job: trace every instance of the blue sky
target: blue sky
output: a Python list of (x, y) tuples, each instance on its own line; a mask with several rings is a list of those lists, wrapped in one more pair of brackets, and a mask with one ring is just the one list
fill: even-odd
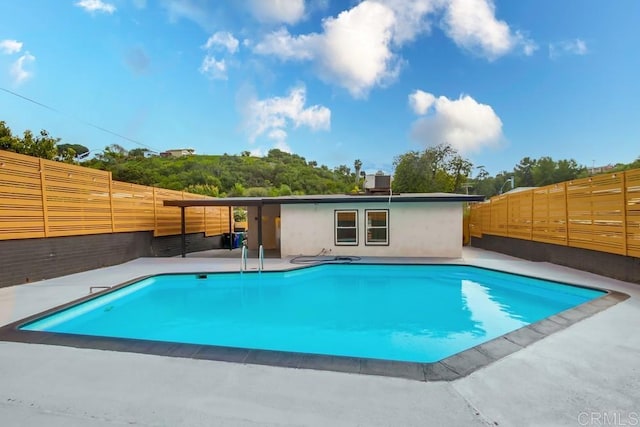
[[(147, 146), (157, 151), (190, 147), (200, 154), (237, 154), (246, 150), (258, 155), (276, 147), (332, 167), (362, 159), (365, 171), (391, 170), (394, 156), (448, 141), (477, 166), (484, 165), (491, 174), (510, 169), (524, 157), (552, 156), (555, 160), (572, 158), (585, 166), (634, 161), (640, 154), (640, 122), (635, 103), (640, 97), (640, 54), (640, 2), (633, 0), (610, 2), (590, 0), (376, 0), (354, 1), (318, 0), (255, 0), (233, 1), (181, 0), (8, 0), (0, 3), (0, 115), (16, 133), (43, 128), (66, 143), (80, 143), (97, 152), (113, 142), (129, 149)], [(26, 97), (52, 109), (31, 103), (7, 91)]]

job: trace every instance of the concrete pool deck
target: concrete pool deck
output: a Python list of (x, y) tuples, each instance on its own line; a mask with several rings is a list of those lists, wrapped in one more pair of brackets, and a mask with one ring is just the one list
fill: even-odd
[[(473, 248), (464, 248), (463, 259), (443, 261), (474, 265), (619, 291), (631, 295), (629, 299), (568, 327), (460, 379), (448, 382), (420, 382), (395, 378), (257, 365), (251, 365), (34, 344), (0, 342), (0, 417), (2, 425), (17, 426), (46, 425), (50, 426), (119, 425), (227, 425), (231, 426), (350, 425), (376, 426), (419, 425), (605, 425), (616, 425), (638, 425), (640, 421), (640, 337), (640, 285), (626, 283), (547, 263), (535, 263)], [(143, 258), (120, 265), (30, 284), (0, 289), (0, 326), (86, 295), (90, 286), (111, 286), (137, 277), (157, 273), (238, 270), (239, 259), (189, 257), (185, 258)], [(266, 269), (291, 268), (289, 260), (266, 259)], [(396, 261), (444, 262), (440, 260), (403, 260)], [(257, 260), (249, 260), (249, 267), (255, 267)]]

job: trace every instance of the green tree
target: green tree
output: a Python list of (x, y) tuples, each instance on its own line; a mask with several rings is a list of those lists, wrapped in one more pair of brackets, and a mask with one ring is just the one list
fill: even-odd
[(394, 161), (395, 172), (392, 186), (394, 191), (399, 192), (428, 192), (427, 166), (424, 164), (423, 157), (419, 151), (411, 151), (410, 152), (397, 156)]
[(11, 130), (4, 121), (0, 121), (0, 149), (13, 152), (17, 152), (18, 148), (20, 142), (18, 138), (13, 135)]
[(471, 172), (473, 164), (464, 158), (449, 144), (442, 144), (427, 148), (424, 152), (412, 151), (396, 157), (394, 161), (395, 171), (393, 185), (393, 190), (399, 192), (461, 192)]
[(567, 160), (559, 160), (556, 165), (556, 168), (554, 172), (554, 183), (572, 180), (586, 174), (587, 168), (583, 166), (579, 166), (575, 160), (571, 159)]
[(469, 182), (471, 186), (470, 194), (483, 195), (486, 197), (490, 197), (496, 194), (495, 182), (495, 178), (491, 176), (484, 166), (480, 166), (476, 167), (477, 173), (475, 177)]
[(269, 189), (264, 187), (249, 187), (251, 188), (247, 188), (244, 192), (243, 195), (249, 197), (266, 197), (270, 196), (269, 191)]
[(283, 184), (279, 187), (278, 191), (278, 195), (281, 196), (288, 196), (293, 194), (292, 190), (287, 184)]
[(219, 188), (218, 187), (206, 184), (192, 184), (183, 189), (184, 191), (195, 194), (199, 194), (207, 196), (216, 197), (220, 196)]
[(535, 185), (534, 180), (533, 174), (533, 170), (536, 166), (537, 162), (529, 157), (524, 157), (514, 169), (515, 179), (519, 186), (526, 187), (531, 187)]
[(545, 156), (540, 158), (536, 161), (535, 166), (532, 171), (534, 186), (543, 186), (555, 183), (554, 177), (557, 164), (550, 156)]
[(81, 158), (89, 153), (89, 149), (85, 146), (80, 144), (70, 144), (64, 143), (66, 144), (58, 144), (57, 146), (58, 154), (58, 158), (67, 158), (72, 157), (70, 158), (76, 159)]
[(26, 155), (52, 160), (58, 159), (58, 150), (56, 145), (61, 139), (51, 137), (45, 129), (41, 130), (38, 135), (34, 135), (30, 130), (25, 130), (23, 134), (22, 138), (13, 135), (10, 129), (4, 121), (0, 121), (0, 149)]
[(149, 149), (143, 148), (134, 148), (136, 149), (129, 150), (126, 155), (128, 159), (142, 159), (147, 157), (151, 152)]
[(229, 198), (230, 197), (241, 197), (245, 196), (246, 191), (243, 185), (239, 183), (235, 183), (233, 187), (228, 193)]

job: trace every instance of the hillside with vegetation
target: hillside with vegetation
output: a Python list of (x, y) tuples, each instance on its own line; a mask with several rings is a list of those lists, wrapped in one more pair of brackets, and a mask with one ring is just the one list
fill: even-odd
[[(14, 135), (4, 121), (0, 121), (0, 149), (9, 151), (111, 171), (115, 180), (190, 192), (217, 197), (264, 196), (281, 196), (295, 194), (338, 194), (362, 191), (363, 177), (362, 162), (356, 158), (352, 166), (342, 165), (331, 169), (312, 160), (308, 161), (303, 157), (274, 149), (262, 157), (251, 156), (246, 150), (239, 155), (190, 155), (179, 157), (162, 157), (143, 148), (127, 149), (114, 143), (88, 159), (89, 150), (82, 145), (61, 143), (61, 139), (52, 137), (45, 129), (36, 134), (28, 130), (21, 136)], [(479, 194), (489, 197), (511, 189), (512, 182), (517, 187), (537, 187), (589, 176), (595, 172), (571, 159), (557, 161), (547, 156), (536, 159), (525, 157), (510, 171), (503, 171), (492, 177), (483, 166), (474, 165), (448, 144), (440, 144), (421, 151), (411, 151), (397, 156), (394, 160), (393, 191), (402, 193), (417, 192), (441, 192)], [(640, 157), (631, 163), (614, 165), (607, 169), (607, 173), (640, 167)]]
[(294, 154), (290, 154), (276, 149), (270, 150), (265, 157), (255, 157), (244, 151), (241, 155), (191, 155), (179, 157), (162, 157), (154, 155), (143, 149), (126, 150), (118, 146), (110, 146), (94, 158), (83, 163), (82, 165), (111, 171), (114, 179), (123, 181), (172, 189), (213, 196), (279, 196), (295, 194), (329, 194), (352, 192), (357, 184), (355, 172), (345, 165), (332, 169)]

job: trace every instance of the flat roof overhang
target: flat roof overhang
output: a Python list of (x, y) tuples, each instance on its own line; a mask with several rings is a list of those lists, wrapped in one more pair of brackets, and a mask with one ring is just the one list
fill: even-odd
[(164, 200), (164, 206), (188, 207), (217, 206), (260, 206), (282, 204), (308, 204), (331, 203), (348, 203), (397, 202), (408, 202), (412, 203), (421, 202), (477, 202), (482, 201), (486, 198), (481, 195), (472, 195), (441, 193), (416, 193), (412, 194), (372, 195), (328, 195), (306, 196), (264, 197), (247, 197), (192, 200)]

